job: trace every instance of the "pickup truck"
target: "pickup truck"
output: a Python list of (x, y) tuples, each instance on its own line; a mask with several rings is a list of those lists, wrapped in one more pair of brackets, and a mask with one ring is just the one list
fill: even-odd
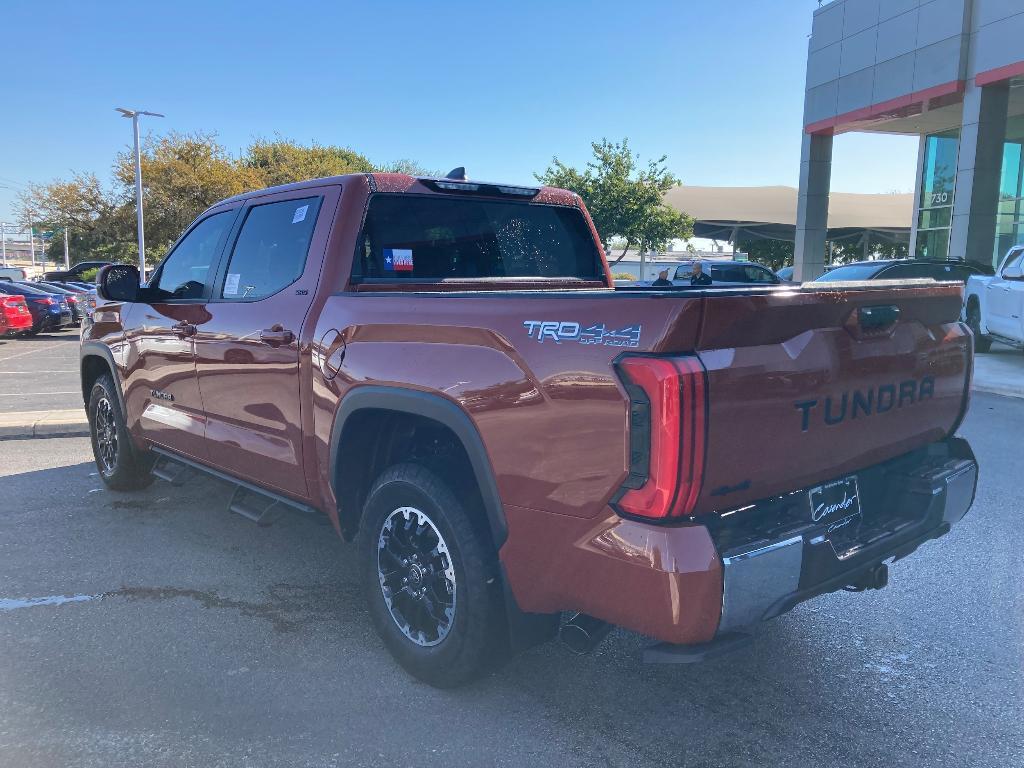
[(308, 181), (237, 196), (212, 206), (189, 227), (143, 286), (133, 266), (108, 265), (97, 276), (100, 301), (81, 339), (81, 381), (98, 472), (109, 489), (137, 489), (157, 476), (183, 484), (200, 472), (226, 479), (236, 488), (228, 508), (265, 524), (287, 507), (326, 515), (342, 538), (353, 542), (370, 617), (388, 649), (410, 673), (438, 687), (463, 684), (524, 647), (561, 635), (574, 650), (588, 650), (614, 625), (651, 637), (647, 661), (696, 661), (748, 641), (756, 625), (824, 592), (884, 587), (888, 564), (949, 531), (973, 502), (978, 468), (967, 442), (955, 436), (968, 408), (973, 337), (959, 319), (962, 285), (928, 282), (615, 289), (596, 231), (579, 196), (569, 191), (468, 181), (456, 172), (444, 179), (366, 173)]
[(1024, 346), (1024, 246), (1015, 246), (1009, 250), (993, 276), (973, 275), (967, 278), (963, 317), (973, 332), (977, 352), (988, 352), (994, 339), (1018, 348)]

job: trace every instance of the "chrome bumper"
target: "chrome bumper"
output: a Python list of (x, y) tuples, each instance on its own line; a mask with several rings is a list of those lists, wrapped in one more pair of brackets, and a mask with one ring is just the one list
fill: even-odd
[[(820, 554), (812, 549), (831, 546), (824, 536), (804, 533), (723, 557), (723, 604), (718, 636), (742, 630), (784, 612), (802, 600), (844, 586), (841, 582), (832, 587), (801, 583), (804, 572), (805, 558), (815, 557), (820, 563)], [(917, 497), (900, 496), (896, 504), (917, 503), (923, 510), (918, 535), (912, 539), (908, 550), (904, 539), (887, 546), (885, 541), (873, 544), (862, 554), (850, 559), (857, 561), (851, 571), (858, 571), (893, 557), (902, 557), (924, 541), (942, 535), (963, 518), (974, 499), (978, 468), (972, 457), (957, 462), (928, 478), (928, 482), (906, 492)], [(843, 564), (836, 560), (836, 580), (844, 574)]]

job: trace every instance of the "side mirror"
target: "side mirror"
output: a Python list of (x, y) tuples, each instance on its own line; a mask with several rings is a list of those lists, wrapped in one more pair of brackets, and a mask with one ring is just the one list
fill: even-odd
[(123, 264), (112, 264), (101, 268), (96, 276), (97, 293), (103, 300), (132, 303), (138, 300), (140, 288), (140, 275), (137, 267)]

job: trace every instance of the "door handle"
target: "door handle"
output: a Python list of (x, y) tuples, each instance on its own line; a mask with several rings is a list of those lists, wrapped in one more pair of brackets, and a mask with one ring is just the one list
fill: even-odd
[(289, 344), (294, 340), (295, 336), (293, 332), (287, 329), (283, 329), (281, 325), (274, 325), (269, 329), (265, 329), (260, 332), (260, 340), (265, 343), (272, 346), (285, 345)]
[(174, 334), (180, 338), (186, 338), (195, 336), (197, 331), (196, 325), (183, 321), (171, 326), (171, 329)]

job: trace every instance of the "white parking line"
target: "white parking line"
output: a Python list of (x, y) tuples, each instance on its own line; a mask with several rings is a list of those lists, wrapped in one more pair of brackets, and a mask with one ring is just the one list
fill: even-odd
[(37, 349), (27, 350), (27, 351), (12, 355), (6, 357), (0, 358), (0, 362), (2, 362), (13, 359), (40, 352), (49, 350), (51, 348), (45, 347), (41, 347)]
[(17, 375), (40, 374), (55, 374), (78, 373), (80, 372), (71, 368), (67, 370), (49, 370), (27, 371), (6, 371), (0, 370), (0, 375)]
[(12, 393), (0, 393), (0, 397), (18, 397), (27, 396), (50, 395), (82, 394), (80, 391), (58, 391), (54, 392), (34, 392)]

